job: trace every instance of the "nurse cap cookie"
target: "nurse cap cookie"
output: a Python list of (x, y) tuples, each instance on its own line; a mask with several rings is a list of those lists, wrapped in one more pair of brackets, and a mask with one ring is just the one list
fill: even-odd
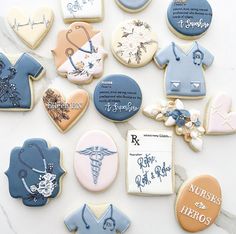
[(207, 32), (211, 24), (212, 20), (212, 15), (213, 15), (211, 6), (207, 0), (172, 0), (169, 6), (167, 13), (167, 19), (168, 25), (171, 31), (177, 36), (184, 39), (195, 39), (200, 37)]
[(209, 175), (201, 175), (190, 180), (184, 183), (180, 189), (177, 196), (175, 210), (177, 219), (181, 227), (185, 230), (189, 232), (198, 232), (204, 230), (212, 225), (215, 221), (219, 214), (221, 209), (222, 199), (221, 188), (217, 180), (213, 177)]
[(61, 187), (61, 178), (65, 172), (61, 166), (61, 155), (60, 150), (56, 147), (49, 148), (48, 144), (45, 140), (41, 139), (30, 139), (25, 141), (23, 147), (18, 147), (14, 148), (11, 152), (9, 169), (4, 173), (7, 175), (9, 183), (9, 189), (10, 195), (14, 198), (21, 198), (24, 204), (24, 205), (34, 207), (42, 206), (46, 205), (49, 199), (57, 197), (60, 191)]
[(128, 120), (136, 114), (137, 114), (140, 109), (142, 102), (142, 93), (140, 88), (136, 81), (125, 75), (118, 74), (114, 74), (106, 77), (101, 81), (97, 85), (94, 92), (94, 98), (93, 96), (95, 106), (98, 112), (105, 118), (114, 122), (123, 122)]
[(150, 4), (152, 0), (116, 0), (117, 5), (122, 9), (125, 11), (132, 13), (134, 13), (139, 12), (143, 10)]

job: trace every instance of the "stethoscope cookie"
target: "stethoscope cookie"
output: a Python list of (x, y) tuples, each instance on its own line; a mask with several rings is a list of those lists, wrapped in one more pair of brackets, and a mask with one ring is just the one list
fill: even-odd
[(6, 172), (9, 182), (9, 189), (10, 195), (14, 198), (21, 198), (25, 206), (29, 206), (36, 207), (46, 205), (46, 204), (50, 198), (55, 198), (59, 194), (60, 190), (60, 186), (61, 178), (65, 171), (61, 167), (60, 163), (61, 157), (60, 151), (57, 147), (49, 148), (48, 144), (45, 140), (41, 139), (30, 139), (25, 141), (23, 147), (18, 147), (14, 148), (11, 152), (9, 169)]
[(52, 88), (50, 88), (45, 91), (43, 98), (43, 101), (45, 108), (49, 115), (51, 120), (54, 122), (57, 127), (61, 132), (65, 132), (69, 130), (82, 116), (85, 112), (86, 111), (89, 104), (89, 95), (87, 91), (80, 89), (74, 91), (66, 100), (63, 96), (60, 91), (57, 90)]
[(221, 208), (222, 201), (221, 188), (218, 182), (214, 177), (207, 175), (203, 175), (192, 179), (184, 183), (180, 189), (176, 201), (176, 205), (175, 209), (177, 218), (179, 223), (183, 229), (189, 232), (198, 232), (204, 230), (214, 223), (220, 212)]
[(128, 229), (130, 225), (130, 221), (126, 215), (125, 215), (114, 206), (112, 204), (108, 205), (104, 204), (105, 205), (90, 205), (84, 204), (82, 207), (74, 212), (65, 219), (64, 222), (66, 226), (70, 232), (74, 232), (77, 234), (104, 234), (108, 233), (112, 234), (121, 233), (125, 233), (127, 229)]
[(65, 23), (73, 22), (77, 21), (92, 22), (97, 22), (102, 20), (103, 18), (103, 0), (61, 0), (61, 5), (63, 16)]
[(125, 22), (119, 25), (117, 29), (114, 32), (112, 38), (112, 46), (111, 44), (113, 54), (117, 60), (126, 66), (131, 67), (140, 67), (144, 66), (149, 63), (152, 59), (158, 47), (156, 34), (153, 32), (151, 26), (147, 23), (141, 20), (137, 20), (133, 19)]
[(70, 25), (68, 29), (63, 31), (59, 32), (57, 39), (57, 44), (56, 49), (52, 51), (55, 59), (55, 63), (59, 74), (65, 77), (70, 81), (76, 84), (87, 84), (92, 82), (93, 78), (97, 78), (101, 76), (103, 72), (104, 60), (107, 55), (103, 47), (103, 40), (102, 33), (94, 29), (92, 25), (82, 22), (77, 22)]
[(194, 42), (189, 45), (183, 46), (179, 46), (172, 41), (172, 44), (158, 52), (155, 56), (154, 59), (159, 68), (165, 69), (165, 84), (166, 96), (169, 98), (176, 98), (193, 99), (202, 98), (206, 96), (205, 72), (204, 71), (207, 67), (211, 66), (214, 60), (214, 56), (197, 42)]
[(15, 111), (28, 111), (32, 109), (34, 101), (33, 98), (33, 87), (32, 82), (41, 78), (44, 73), (44, 69), (42, 65), (38, 61), (28, 54), (24, 53), (18, 58), (11, 56), (9, 56), (3, 53), (0, 53), (0, 110)]
[(151, 0), (116, 0), (116, 2), (120, 8), (128, 12), (133, 13), (139, 12), (146, 8), (149, 4), (150, 4)]
[(112, 138), (109, 135), (102, 131), (97, 130), (93, 130), (86, 133), (79, 139), (76, 149), (75, 157), (74, 162), (74, 167), (75, 173), (80, 183), (87, 189), (91, 191), (100, 191), (104, 190), (110, 186), (115, 179), (117, 174), (118, 168), (118, 150), (116, 145)]
[(50, 8), (46, 7), (42, 7), (44, 8), (40, 8), (32, 14), (30, 16), (30, 13), (26, 12), (21, 9), (17, 8), (13, 8), (9, 13), (7, 17), (10, 26), (21, 40), (29, 47), (33, 49), (37, 48), (40, 44), (51, 28), (51, 27), (53, 23), (54, 16), (53, 12)]
[(94, 92), (94, 103), (97, 110), (101, 115), (110, 120), (114, 122), (122, 122), (128, 120), (136, 114), (137, 114), (140, 109), (142, 102), (142, 93), (140, 88), (136, 81), (127, 76), (119, 74), (116, 74), (105, 77), (102, 81), (100, 81), (97, 85)]
[(186, 39), (195, 39), (201, 37), (209, 28), (211, 24), (212, 20), (212, 9), (210, 5), (207, 0), (172, 0), (168, 9), (167, 13), (167, 17), (168, 25), (171, 31), (176, 35), (181, 38)]

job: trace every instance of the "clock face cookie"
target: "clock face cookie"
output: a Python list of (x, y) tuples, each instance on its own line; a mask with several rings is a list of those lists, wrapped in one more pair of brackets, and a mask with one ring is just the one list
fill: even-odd
[(149, 24), (140, 20), (131, 20), (123, 23), (119, 25), (117, 29), (114, 32), (112, 38), (112, 51), (116, 59), (123, 64), (129, 67), (141, 67), (149, 63), (152, 59), (157, 49), (157, 39), (155, 34), (152, 30)]
[(201, 37), (207, 31), (211, 24), (212, 18), (213, 12), (212, 14), (212, 9), (210, 5), (207, 0), (172, 0), (167, 12), (167, 17), (168, 25), (171, 31), (176, 35), (181, 38), (186, 39), (192, 39)]
[(56, 147), (49, 148), (48, 144), (45, 140), (41, 139), (30, 139), (25, 141), (23, 147), (18, 147), (14, 148), (11, 152), (9, 169), (6, 172), (9, 182), (9, 189), (10, 195), (14, 198), (21, 198), (24, 204), (24, 205), (34, 207), (46, 205), (46, 204), (50, 198), (55, 198), (59, 194), (60, 190), (60, 183), (62, 175), (65, 173), (60, 164), (60, 150)]
[(195, 178), (184, 183), (179, 192), (176, 202), (176, 216), (181, 227), (185, 230), (191, 232), (198, 232), (203, 230), (207, 228), (214, 223), (219, 214), (221, 207), (222, 199), (221, 190), (220, 186), (218, 182), (214, 177), (207, 175), (203, 175)]
[(9, 13), (7, 17), (10, 26), (21, 40), (29, 47), (33, 49), (37, 48), (40, 44), (51, 28), (51, 27), (53, 23), (54, 16), (53, 11), (49, 8), (45, 7), (39, 9), (33, 13), (30, 13), (23, 10), (19, 8), (13, 8)]
[(96, 87), (94, 93), (94, 103), (97, 110), (101, 115), (110, 120), (115, 122), (119, 122), (126, 121), (135, 115), (139, 110), (141, 106), (142, 102), (142, 94), (139, 85), (134, 80), (127, 76), (118, 74), (108, 76), (101, 81)]
[(32, 109), (34, 100), (33, 99), (33, 89), (32, 81), (39, 80), (44, 73), (44, 68), (40, 63), (27, 53), (23, 53), (20, 57), (14, 56), (9, 56), (3, 53), (0, 53), (0, 110), (15, 111), (28, 111)]
[(82, 22), (77, 22), (70, 25), (68, 29), (63, 31), (59, 32), (57, 39), (57, 44), (56, 49), (52, 51), (55, 59), (55, 63), (59, 74), (66, 77), (70, 81), (76, 84), (87, 84), (91, 82), (93, 78), (97, 78), (102, 75), (103, 71), (104, 60), (107, 54), (103, 48), (103, 42), (102, 33), (94, 29), (90, 24)]
[(141, 11), (146, 8), (151, 1), (152, 0), (116, 0), (116, 1), (118, 5), (119, 6), (124, 10), (128, 12), (129, 12), (133, 13)]
[(63, 16), (64, 21), (67, 23), (76, 21), (95, 22), (101, 21), (103, 18), (103, 0), (61, 0), (61, 4)]
[(91, 191), (100, 191), (104, 190), (110, 186), (114, 180), (115, 180), (118, 168), (118, 152), (117, 147), (113, 140), (109, 135), (104, 132), (98, 130), (94, 130), (88, 132), (81, 137), (77, 145), (76, 150), (74, 162), (74, 167), (76, 175), (78, 179), (82, 186)]
[(65, 132), (69, 130), (82, 116), (85, 112), (86, 111), (89, 104), (89, 94), (84, 90), (79, 89), (74, 92), (66, 99), (63, 96), (60, 92), (54, 89), (50, 88), (44, 93), (43, 100), (43, 101), (45, 108), (49, 115), (51, 119), (57, 127), (61, 132)]
[(174, 193), (174, 168), (172, 152), (172, 131), (165, 131), (129, 130), (127, 137), (128, 150), (127, 159), (127, 176), (126, 180), (127, 188), (127, 192), (132, 194), (141, 195), (168, 195)]

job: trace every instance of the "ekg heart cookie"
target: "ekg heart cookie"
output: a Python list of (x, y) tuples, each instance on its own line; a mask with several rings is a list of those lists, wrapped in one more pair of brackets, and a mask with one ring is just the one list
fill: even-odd
[(57, 127), (61, 132), (65, 132), (69, 130), (78, 120), (84, 113), (86, 110), (89, 104), (89, 94), (84, 90), (77, 90), (66, 99), (65, 99), (59, 91), (50, 88), (44, 93), (43, 100), (44, 105), (50, 117)]
[(53, 12), (50, 8), (46, 7), (44, 7), (39, 9), (32, 14), (30, 14), (26, 12), (19, 8), (13, 8), (9, 13), (7, 18), (10, 26), (21, 40), (29, 47), (33, 49), (37, 48), (40, 44), (49, 31), (53, 23), (54, 16)]
[(226, 94), (220, 94), (216, 96), (210, 101), (210, 102), (207, 109), (206, 122), (205, 121), (206, 134), (211, 135), (216, 135), (231, 134), (236, 132), (236, 112), (231, 112), (232, 101), (231, 97)]

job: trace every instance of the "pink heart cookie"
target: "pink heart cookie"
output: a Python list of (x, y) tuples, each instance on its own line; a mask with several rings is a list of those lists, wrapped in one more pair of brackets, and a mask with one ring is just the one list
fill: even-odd
[(211, 135), (216, 135), (231, 134), (236, 132), (236, 112), (231, 112), (232, 101), (231, 97), (226, 94), (220, 94), (216, 96), (210, 101), (207, 111), (206, 128), (206, 134)]

